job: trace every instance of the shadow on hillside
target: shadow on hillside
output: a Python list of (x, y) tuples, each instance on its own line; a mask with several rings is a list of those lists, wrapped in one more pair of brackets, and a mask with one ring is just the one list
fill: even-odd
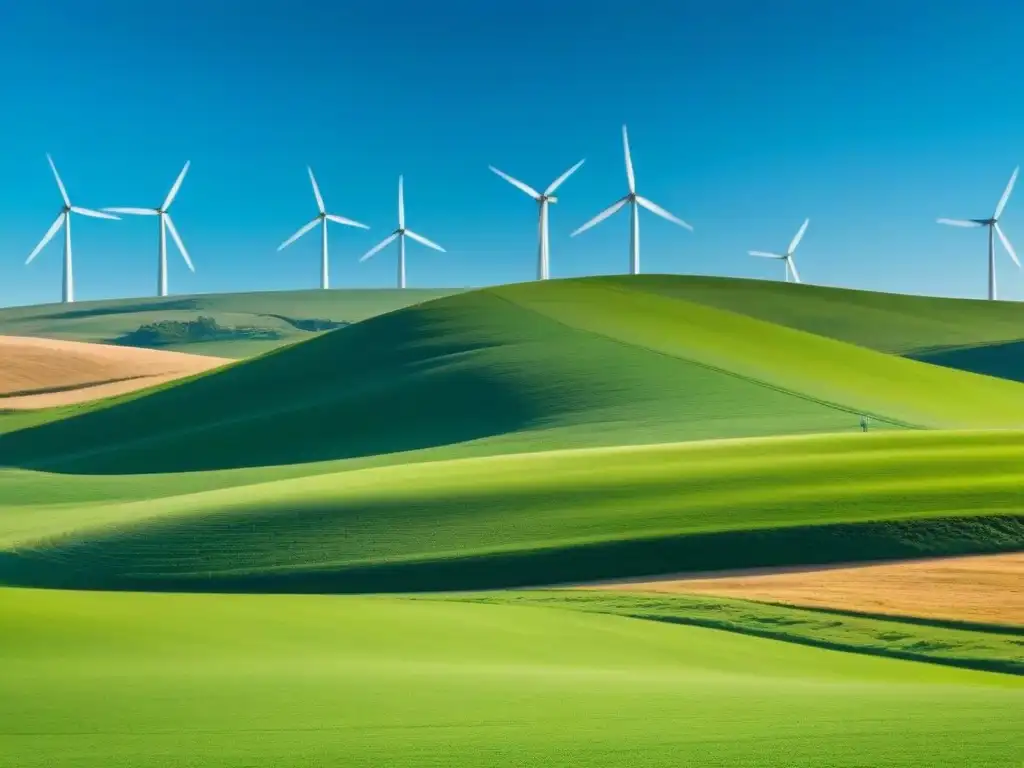
[[(326, 532), (319, 538), (328, 548), (300, 547), (285, 531), (272, 532), (271, 545), (293, 554), (307, 552), (308, 562), (289, 567), (271, 565), (247, 572), (239, 568), (217, 572), (202, 551), (234, 546), (233, 562), (246, 563), (246, 535), (258, 535), (249, 523), (218, 532), (185, 526), (176, 529), (163, 524), (96, 539), (71, 540), (14, 552), (0, 552), (0, 586), (143, 591), (184, 591), (230, 593), (425, 593), (541, 587), (720, 570), (875, 561), (1014, 552), (1024, 547), (1024, 514), (953, 518), (935, 518), (713, 532), (649, 539), (630, 539), (542, 548), (525, 546), (521, 550), (478, 555), (400, 560), (383, 555), (368, 563), (316, 566), (317, 561), (330, 561), (330, 537), (346, 534)], [(389, 515), (385, 505), (369, 505), (357, 511), (365, 515)], [(324, 514), (356, 514), (353, 509), (324, 508)], [(430, 552), (430, 543), (423, 543), (422, 552)]]
[(1024, 340), (966, 347), (922, 349), (907, 353), (906, 357), (916, 360), (946, 367), (1015, 381), (1024, 382)]
[(517, 431), (547, 415), (542, 399), (517, 384), (517, 374), (479, 363), (478, 356), (494, 346), (485, 335), (445, 334), (448, 317), (411, 310), (330, 332), (257, 358), (137, 395), (126, 396), (115, 404), (21, 431), (4, 434), (0, 440), (0, 465), (85, 474), (142, 474), (268, 466), (355, 458), (437, 447)]

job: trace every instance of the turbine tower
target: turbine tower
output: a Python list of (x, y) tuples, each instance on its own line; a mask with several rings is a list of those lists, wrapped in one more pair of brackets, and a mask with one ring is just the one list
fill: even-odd
[(72, 205), (65, 187), (50, 155), (46, 154), (47, 158), (63, 200), (63, 206), (49, 229), (26, 260), (27, 266), (49, 242), (60, 228), (64, 225), (64, 248), (62, 290), (62, 303), (73, 303), (74, 297), (71, 232), (71, 214), (74, 213), (90, 217), (106, 219), (119, 220), (117, 216)]
[(157, 208), (111, 207), (102, 209), (108, 212), (135, 215), (157, 216), (159, 220), (159, 239), (157, 281), (157, 295), (163, 297), (168, 295), (167, 262), (167, 232), (169, 231), (178, 249), (190, 271), (195, 272), (194, 266), (191, 260), (169, 213), (169, 207), (174, 200), (190, 167), (190, 161), (187, 161), (179, 174), (162, 205)]
[(628, 203), (631, 208), (630, 274), (639, 274), (639, 229), (638, 206), (641, 206), (658, 215), (691, 231), (693, 227), (646, 198), (637, 194), (626, 125), (623, 125), (622, 132), (628, 187), (628, 193), (623, 197), (572, 233), (570, 237), (574, 237), (599, 223), (612, 215)]
[(769, 252), (755, 251), (748, 251), (749, 255), (759, 257), (784, 260), (786, 268), (786, 282), (790, 282), (790, 273), (796, 283), (801, 283), (793, 258), (794, 253), (804, 234), (809, 224), (809, 219), (806, 219), (798, 231), (784, 254), (778, 254)]
[(539, 223), (538, 270), (537, 280), (544, 280), (549, 279), (549, 261), (550, 255), (548, 229), (548, 204), (557, 202), (557, 198), (552, 195), (561, 184), (583, 165), (585, 161), (581, 160), (550, 184), (543, 193), (539, 192), (522, 182), (506, 174), (493, 166), (489, 166), (490, 170), (539, 202)]
[(441, 252), (446, 252), (443, 248), (435, 243), (405, 227), (404, 195), (403, 186), (403, 178), (400, 174), (398, 181), (398, 227), (387, 237), (360, 258), (360, 262), (367, 260), (397, 239), (399, 244), (398, 273), (397, 282), (398, 288), (402, 289), (406, 287), (405, 247), (405, 238), (408, 237), (424, 245)]
[(311, 167), (307, 166), (307, 169), (318, 208), (318, 213), (315, 218), (302, 227), (278, 247), (278, 253), (314, 228), (317, 224), (321, 224), (321, 274), (320, 285), (321, 289), (329, 289), (328, 242), (328, 221), (348, 226), (366, 229), (370, 229), (367, 225), (336, 215), (327, 213), (323, 199)]
[(974, 228), (982, 226), (988, 226), (988, 300), (995, 300), (997, 296), (994, 235), (997, 235), (1014, 263), (1020, 268), (1021, 264), (1010, 242), (998, 223), (1007, 203), (1015, 183), (1019, 170), (1019, 165), (1013, 172), (1001, 198), (998, 203), (992, 216), (987, 219), (979, 219), (959, 220), (942, 218), (936, 219), (938, 223), (961, 227)]

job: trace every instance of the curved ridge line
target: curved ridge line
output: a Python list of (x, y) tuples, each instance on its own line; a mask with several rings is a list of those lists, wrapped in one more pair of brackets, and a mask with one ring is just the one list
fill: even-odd
[[(496, 298), (507, 302), (523, 310), (533, 313), (570, 330), (604, 339), (622, 346), (640, 349), (670, 359), (679, 360), (710, 371), (725, 375), (780, 393), (850, 414), (865, 414), (877, 420), (893, 425), (913, 429), (929, 429), (924, 425), (906, 422), (886, 416), (881, 416), (876, 413), (856, 409), (765, 381), (761, 379), (707, 363), (682, 355), (677, 355), (642, 344), (625, 341), (595, 330), (579, 327), (554, 317), (534, 307), (524, 305), (509, 297), (488, 291)], [(638, 292), (611, 286), (611, 290), (629, 294)], [(749, 320), (758, 320), (736, 313), (732, 313)], [(772, 325), (778, 324), (759, 321)], [(713, 307), (705, 307), (714, 311)]]

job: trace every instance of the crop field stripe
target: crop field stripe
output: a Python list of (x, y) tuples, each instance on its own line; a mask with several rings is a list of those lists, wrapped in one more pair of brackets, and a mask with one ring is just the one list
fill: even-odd
[(545, 589), (508, 592), (454, 594), (416, 598), (475, 602), (487, 604), (535, 606), (558, 610), (573, 610), (625, 616), (642, 620), (701, 627), (831, 650), (956, 667), (1024, 677), (1024, 628), (957, 627), (904, 620), (898, 617), (875, 617), (729, 598), (648, 593), (618, 593)]

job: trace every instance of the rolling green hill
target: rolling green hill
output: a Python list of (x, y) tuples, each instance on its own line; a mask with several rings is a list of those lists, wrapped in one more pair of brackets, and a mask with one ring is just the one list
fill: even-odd
[(1017, 302), (945, 298), (885, 293), (779, 282), (702, 276), (680, 277), (642, 275), (629, 278), (645, 290), (737, 312), (771, 322), (882, 351), (900, 354), (916, 354), (942, 348), (1024, 340), (1024, 304)]
[[(340, 289), (260, 292), (81, 302), (72, 305), (54, 304), (0, 309), (0, 335), (17, 335), (96, 342), (119, 343), (228, 357), (249, 357), (287, 344), (306, 339), (335, 325), (351, 323), (430, 299), (458, 292), (454, 289)], [(202, 328), (182, 329), (183, 325), (196, 323), (200, 318), (207, 318), (219, 326), (212, 332)]]
[[(912, 296), (756, 280), (695, 276), (645, 275), (628, 277), (629, 284), (643, 290), (735, 312), (766, 321), (882, 351), (899, 354), (947, 366), (1019, 380), (1024, 379), (1024, 353), (1016, 343), (1024, 340), (1024, 307), (1020, 303)], [(145, 299), (84, 302), (68, 307), (59, 304), (0, 309), (0, 334), (40, 336), (85, 341), (116, 342), (239, 358), (248, 357), (313, 336), (312, 328), (326, 329), (325, 323), (350, 323), (437, 297), (460, 292), (456, 289), (345, 289), (207, 295)], [(189, 337), (180, 325), (195, 322), (202, 316), (218, 324), (220, 331)], [(619, 282), (624, 278), (590, 278), (595, 281)], [(970, 351), (974, 346), (986, 349), (975, 354)]]
[(6, 434), (0, 445), (0, 463), (91, 473), (170, 472), (286, 464), (365, 457), (472, 443), (478, 453), (783, 434), (858, 430), (860, 413), (869, 414), (877, 428), (1024, 428), (1024, 385), (911, 361), (651, 291), (630, 278), (519, 284), (452, 296), (389, 313), (212, 373), (101, 404), (68, 411), (68, 418)]
[(912, 431), (869, 434), (812, 436), (542, 452), (374, 467), (284, 479), (248, 474), (248, 485), (196, 488), (210, 473), (106, 479), (94, 490), (86, 479), (35, 473), (0, 473), (0, 558), (0, 584), (70, 588), (342, 592), (490, 588), (717, 569), (1005, 551), (1024, 548), (1024, 433), (1007, 431), (967, 432)]
[[(853, 616), (730, 600), (553, 589), (467, 592), (707, 570), (1024, 550), (1024, 384), (901, 357), (963, 354), (953, 364), (1015, 378), (1010, 357), (995, 350), (978, 363), (979, 345), (1014, 348), (1016, 306), (951, 303), (746, 281), (648, 277), (553, 281), (487, 289), (390, 307), (368, 291), (363, 305), (312, 307), (303, 294), (266, 321), (266, 296), (211, 297), (201, 306), (51, 318), (28, 312), (17, 331), (117, 333), (122, 342), (263, 354), (187, 380), (88, 405), (0, 416), (0, 741), (18, 766), (178, 766), (183, 755), (202, 768), (327, 765), (711, 766), (834, 766), (1007, 765), (1024, 750), (1021, 632), (1013, 627), (962, 626)], [(418, 592), (416, 597), (301, 593)], [(350, 318), (361, 320), (324, 333), (315, 330)], [(871, 432), (859, 433), (860, 414), (871, 416)]]

